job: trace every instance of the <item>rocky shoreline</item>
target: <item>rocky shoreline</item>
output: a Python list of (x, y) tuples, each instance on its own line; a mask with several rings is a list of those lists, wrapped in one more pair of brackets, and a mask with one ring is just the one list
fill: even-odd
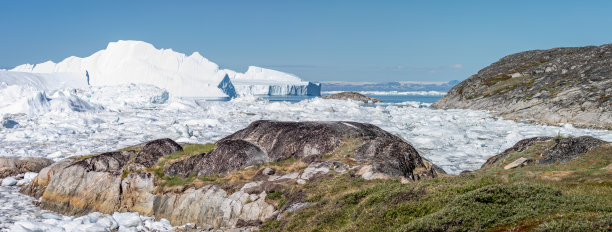
[[(388, 211), (413, 201), (421, 202), (410, 207), (424, 207), (432, 201), (444, 202), (434, 212), (444, 212), (449, 199), (455, 198), (452, 192), (440, 191), (445, 188), (468, 188), (478, 191), (488, 188), (499, 188), (492, 184), (505, 181), (516, 189), (508, 191), (527, 191), (526, 195), (510, 195), (503, 198), (524, 200), (540, 191), (562, 191), (539, 187), (539, 180), (554, 181), (553, 186), (573, 186), (576, 179), (592, 183), (589, 188), (603, 188), (612, 182), (612, 143), (586, 136), (574, 138), (550, 137), (536, 137), (522, 140), (507, 150), (490, 158), (479, 170), (458, 175), (446, 175), (443, 170), (424, 158), (409, 144), (399, 137), (370, 124), (351, 122), (300, 122), (256, 121), (247, 127), (212, 144), (179, 144), (169, 139), (159, 139), (115, 151), (65, 159), (52, 164), (34, 162), (36, 168), (45, 166), (31, 182), (21, 188), (21, 192), (40, 199), (40, 207), (67, 215), (101, 218), (108, 217), (90, 214), (96, 212), (111, 214), (108, 218), (115, 229), (127, 229), (125, 220), (131, 220), (142, 226), (142, 216), (166, 220), (154, 223), (161, 229), (171, 225), (186, 225), (174, 229), (184, 231), (253, 231), (290, 231), (306, 229), (304, 220), (314, 220), (311, 229), (329, 230), (338, 216), (333, 214), (334, 210), (345, 210), (353, 208), (347, 201), (360, 205), (361, 199), (370, 199), (380, 192), (389, 198), (373, 205), (363, 205), (363, 210)], [(404, 230), (455, 230), (452, 224), (433, 224), (428, 218), (437, 214), (427, 213), (405, 224), (397, 224)], [(595, 211), (612, 216), (612, 205), (604, 202)], [(462, 228), (481, 228), (468, 226), (483, 219), (466, 218)], [(595, 220), (588, 228), (607, 224), (604, 218)], [(8, 158), (1, 164), (15, 163), (16, 159)], [(509, 208), (521, 208), (510, 200)], [(468, 192), (458, 194), (457, 198), (468, 197)], [(554, 208), (554, 212), (563, 213), (564, 208)], [(321, 217), (329, 217), (328, 221), (316, 221)], [(507, 220), (500, 216), (489, 220)], [(488, 183), (473, 185), (475, 180)], [(548, 215), (543, 211), (533, 216)], [(385, 218), (375, 216), (374, 221)], [(315, 209), (333, 207), (322, 211)], [(468, 217), (467, 213), (457, 217)], [(444, 217), (435, 220), (445, 221)]]
[(305, 206), (305, 202), (279, 202), (273, 195), (287, 186), (307, 184), (321, 175), (352, 173), (366, 179), (396, 179), (406, 183), (443, 174), (442, 170), (420, 156), (417, 151), (399, 137), (390, 134), (373, 125), (353, 122), (295, 122), (255, 121), (248, 127), (229, 136), (212, 145), (203, 145), (195, 152), (189, 152), (195, 145), (180, 145), (169, 139), (156, 140), (118, 151), (62, 160), (40, 171), (39, 175), (28, 185), (22, 188), (22, 192), (40, 199), (42, 208), (70, 215), (81, 215), (93, 212), (109, 213), (127, 211), (167, 219), (173, 224), (178, 225), (189, 223), (230, 228), (261, 224), (277, 217), (284, 212)]
[(432, 105), (437, 108), (446, 109), (456, 108), (493, 111), (497, 115), (511, 120), (541, 123), (556, 125), (560, 123), (568, 123), (578, 127), (612, 129), (612, 43), (600, 46), (574, 47), (527, 51), (506, 56), (453, 87), (443, 98)]

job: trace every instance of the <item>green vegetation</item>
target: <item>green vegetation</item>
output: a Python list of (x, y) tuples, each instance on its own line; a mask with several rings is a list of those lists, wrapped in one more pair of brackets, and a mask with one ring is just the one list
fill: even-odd
[[(79, 161), (90, 158), (98, 156), (105, 153), (94, 153), (96, 154), (92, 154), (81, 156), (76, 158), (75, 161)], [(133, 151), (137, 152), (141, 149), (140, 148), (134, 147), (127, 147), (117, 150), (116, 151), (116, 152), (127, 151)]]
[[(156, 165), (152, 167), (144, 170), (153, 173), (157, 177), (160, 182), (159, 186), (163, 187), (182, 186), (192, 183), (196, 179), (195, 176), (197, 175), (192, 175), (186, 178), (178, 176), (171, 177), (164, 175), (163, 168), (168, 162), (182, 160), (198, 154), (206, 153), (210, 152), (215, 149), (216, 149), (216, 145), (211, 143), (205, 144), (192, 144), (182, 145), (183, 151), (176, 152), (165, 156), (161, 158)], [(124, 170), (125, 177), (127, 175)]]
[(266, 196), (267, 199), (276, 200), (281, 198), (282, 194), (282, 192), (278, 191), (271, 193), (267, 195)]
[(194, 174), (186, 178), (183, 178), (179, 176), (170, 177), (166, 176), (162, 177), (161, 187), (165, 187), (180, 186), (184, 186), (193, 182), (195, 179), (196, 174)]
[(483, 82), (486, 85), (490, 87), (498, 83), (499, 82), (507, 80), (513, 78), (508, 74), (501, 74), (488, 78), (484, 79)]
[(328, 154), (322, 154), (322, 159), (329, 161), (340, 161), (347, 164), (352, 165), (357, 164), (353, 159), (353, 152), (363, 145), (362, 138), (343, 138), (341, 143), (335, 150)]
[(505, 93), (510, 92), (520, 87), (526, 90), (531, 88), (534, 81), (535, 77), (530, 75), (528, 76), (524, 76), (512, 78), (496, 82), (496, 84), (490, 87), (483, 95), (487, 97), (494, 95), (504, 94)]
[(612, 163), (612, 144), (603, 145), (567, 163), (541, 166), (532, 163), (524, 167), (506, 170), (502, 167), (520, 157), (535, 159), (546, 149), (555, 144), (550, 142), (540, 142), (523, 151), (510, 154), (498, 164), (470, 173), (454, 176), (446, 176), (405, 184), (395, 180), (381, 180), (367, 181), (350, 173), (333, 177), (322, 178), (314, 182), (292, 187), (275, 197), (292, 199), (295, 195), (303, 195), (302, 201), (314, 203), (314, 205), (293, 213), (286, 213), (280, 221), (274, 220), (266, 222), (261, 228), (262, 231), (609, 231), (612, 227), (612, 171), (603, 168)]
[(79, 161), (90, 158), (103, 154), (104, 153), (95, 153), (97, 154), (92, 154), (81, 156), (76, 158), (75, 161)]
[(169, 161), (174, 160), (191, 157), (191, 156), (203, 153), (207, 153), (212, 151), (212, 150), (216, 149), (216, 145), (212, 143), (208, 143), (206, 144), (188, 144), (183, 146), (183, 151), (176, 152), (165, 156), (161, 159), (160, 160), (157, 165), (162, 167)]
[[(517, 73), (524, 73), (530, 69), (537, 67), (549, 61), (547, 60), (541, 60), (534, 63), (521, 66), (513, 69), (506, 73), (499, 74), (494, 76), (482, 79), (482, 83), (488, 87), (487, 91), (485, 91), (482, 95), (478, 94), (473, 96), (468, 96), (465, 98), (469, 100), (481, 97), (488, 97), (496, 95), (502, 94), (513, 91), (518, 88), (522, 88), (524, 92), (525, 91), (531, 89), (533, 85), (535, 77), (532, 75), (527, 75), (519, 77), (512, 78), (512, 74)], [(536, 94), (531, 94), (529, 98)], [(531, 73), (535, 75), (535, 71)]]

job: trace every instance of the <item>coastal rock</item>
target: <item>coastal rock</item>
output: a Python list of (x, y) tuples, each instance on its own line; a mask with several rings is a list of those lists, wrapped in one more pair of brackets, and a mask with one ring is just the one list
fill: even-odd
[(581, 127), (612, 129), (612, 43), (600, 46), (557, 48), (546, 50), (536, 50), (517, 53), (505, 57), (494, 63), (452, 88), (443, 98), (436, 102), (431, 106), (444, 109), (457, 108), (495, 111), (495, 114), (512, 120), (553, 124), (568, 123)]
[[(410, 181), (434, 177), (443, 172), (434, 165), (420, 156), (412, 146), (400, 138), (370, 124), (351, 122), (294, 122), (256, 121), (246, 128), (216, 142), (216, 148), (206, 153), (198, 154), (176, 153), (184, 150), (180, 145), (169, 139), (156, 140), (117, 151), (63, 160), (43, 169), (33, 181), (22, 188), (22, 192), (42, 199), (40, 207), (70, 215), (80, 215), (92, 212), (112, 213), (117, 212), (135, 212), (157, 218), (165, 218), (175, 225), (195, 223), (199, 226), (209, 225), (213, 228), (232, 228), (259, 224), (277, 217), (288, 207), (280, 208), (280, 197), (289, 185), (303, 184), (367, 166), (366, 179), (393, 178)], [(116, 219), (119, 228), (135, 228), (141, 224), (133, 214), (112, 214), (123, 219)], [(297, 203), (299, 199), (287, 203)]]
[(370, 97), (369, 97), (359, 93), (355, 92), (340, 92), (342, 93), (338, 93), (321, 97), (324, 99), (350, 100), (359, 101), (366, 103), (378, 103), (383, 102), (376, 98)]
[(133, 151), (123, 151), (119, 152), (109, 152), (73, 162), (54, 173), (42, 195), (41, 207), (54, 210), (67, 214), (76, 215), (84, 214), (93, 211), (97, 211), (105, 213), (111, 213), (117, 211), (121, 198), (121, 177), (124, 167), (136, 152)]
[(0, 157), (0, 178), (4, 178), (6, 177), (24, 173), (29, 172), (38, 172), (42, 169), (52, 164), (53, 161), (45, 158), (39, 157), (27, 157), (23, 158), (9, 157)]

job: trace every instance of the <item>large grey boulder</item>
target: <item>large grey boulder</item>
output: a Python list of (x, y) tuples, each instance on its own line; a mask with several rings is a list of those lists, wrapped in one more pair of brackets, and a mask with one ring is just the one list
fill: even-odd
[(495, 111), (495, 114), (505, 118), (520, 121), (537, 122), (550, 124), (567, 123), (582, 127), (612, 129), (612, 43), (600, 46), (557, 48), (546, 50), (536, 50), (517, 53), (505, 57), (487, 67), (455, 86), (441, 99), (433, 104), (434, 107), (444, 109), (457, 108)]
[(424, 177), (435, 177), (441, 171), (428, 161), (422, 158), (412, 146), (397, 136), (389, 133), (371, 124), (352, 122), (287, 122), (262, 120), (251, 123), (248, 127), (222, 139), (216, 143), (218, 148), (209, 153), (191, 157), (183, 161), (174, 163), (166, 170), (166, 174), (171, 176), (180, 175), (185, 177), (195, 174), (199, 176), (214, 174), (223, 174), (250, 166), (271, 162), (281, 161), (291, 158), (308, 160), (328, 154), (338, 153), (340, 148), (347, 150), (346, 158), (362, 164), (371, 165), (373, 172), (390, 177), (402, 177), (411, 180), (417, 180)]

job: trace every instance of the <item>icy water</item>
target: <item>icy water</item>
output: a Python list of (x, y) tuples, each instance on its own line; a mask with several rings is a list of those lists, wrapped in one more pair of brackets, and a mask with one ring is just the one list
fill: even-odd
[[(395, 103), (410, 102), (433, 103), (439, 99), (444, 95), (399, 95), (387, 94), (383, 95), (369, 94), (364, 94), (367, 96), (376, 98), (386, 103)], [(257, 97), (270, 102), (289, 102), (294, 103), (299, 102), (303, 100), (312, 99), (320, 96), (275, 96), (262, 95)], [(219, 101), (230, 101), (230, 98), (222, 98), (218, 99), (208, 99), (206, 100)], [(326, 96), (332, 94), (327, 93), (323, 93), (321, 96)], [(371, 103), (364, 106), (373, 106)], [(191, 100), (196, 100), (195, 98)]]
[[(578, 129), (567, 125), (557, 126), (548, 126), (518, 123), (493, 117), (487, 111), (455, 110), (440, 110), (429, 108), (430, 104), (442, 95), (369, 95), (387, 102), (380, 104), (366, 104), (352, 101), (326, 100), (316, 97), (246, 97), (229, 100), (184, 99), (171, 98), (162, 104), (153, 103), (164, 91), (150, 86), (97, 87), (78, 95), (90, 103), (102, 106), (102, 110), (80, 112), (57, 110), (38, 115), (13, 115), (11, 119), (20, 124), (14, 128), (0, 128), (0, 156), (42, 156), (57, 160), (67, 157), (114, 150), (157, 138), (170, 138), (180, 142), (202, 143), (213, 142), (245, 127), (255, 120), (310, 121), (319, 120), (341, 120), (371, 123), (402, 137), (410, 143), (424, 156), (450, 173), (478, 169), (487, 158), (500, 152), (522, 139), (535, 136), (573, 136), (590, 135), (612, 142), (612, 132), (603, 130)], [(18, 194), (15, 187), (2, 187), (0, 191), (0, 230), (8, 231), (23, 227), (34, 228), (52, 228), (58, 231), (68, 230), (64, 225), (88, 223), (93, 227), (102, 226), (97, 221), (108, 221), (109, 215), (90, 215), (86, 218), (65, 217), (46, 212), (31, 204), (31, 198)]]
[[(386, 103), (395, 103), (410, 102), (433, 103), (439, 99), (444, 95), (411, 95), (407, 94), (399, 95), (387, 94), (383, 95), (371, 94), (367, 93), (363, 95), (376, 98)], [(261, 98), (267, 100), (271, 102), (277, 102), (282, 101), (295, 103), (303, 100), (317, 98), (317, 96), (258, 96)], [(331, 95), (330, 93), (323, 93), (322, 96)], [(372, 106), (371, 104), (366, 106)], [(227, 98), (223, 100), (228, 100)]]

